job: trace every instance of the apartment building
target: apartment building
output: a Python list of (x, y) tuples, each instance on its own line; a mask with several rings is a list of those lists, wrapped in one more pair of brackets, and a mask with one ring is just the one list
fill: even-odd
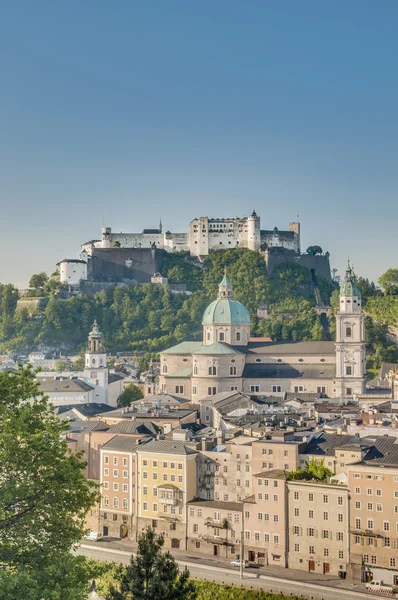
[(240, 555), (240, 546), (242, 538), (243, 510), (243, 503), (235, 502), (223, 502), (211, 500), (206, 500), (196, 499), (188, 503), (187, 550), (191, 552), (196, 552), (207, 555), (224, 557), (233, 559)]
[(373, 460), (366, 464), (351, 465), (348, 469), (348, 484), (351, 493), (350, 500), (350, 538), (351, 556), (350, 575), (355, 579), (362, 581), (377, 579), (389, 584), (398, 585), (398, 444), (389, 444), (395, 447), (388, 457)]
[(330, 434), (320, 431), (311, 439), (300, 456), (300, 468), (304, 469), (306, 464), (313, 459), (319, 464), (323, 460), (325, 467), (335, 474), (347, 473), (348, 466), (357, 462), (363, 459), (373, 445), (373, 441), (361, 439), (354, 435), (338, 434)]
[(287, 485), (288, 491), (288, 533), (289, 537), (288, 558), (288, 567), (318, 573), (337, 575), (339, 571), (346, 572), (349, 561), (349, 509), (348, 488), (344, 485), (323, 483), (312, 481), (289, 481)]
[(211, 450), (200, 450), (198, 458), (198, 481), (197, 496), (202, 499), (226, 502), (239, 502), (252, 494), (252, 441), (257, 439), (240, 436), (230, 442), (218, 445)]
[(300, 463), (299, 456), (301, 452), (305, 452), (306, 441), (303, 437), (297, 436), (290, 432), (285, 432), (275, 431), (265, 438), (254, 442), (252, 445), (253, 451), (253, 473), (259, 473), (267, 470), (271, 471), (275, 469), (280, 470), (287, 471), (298, 470)]
[(105, 536), (118, 537), (122, 538), (133, 537), (136, 529), (135, 519), (136, 515), (136, 451), (139, 441), (131, 436), (114, 436), (111, 440), (103, 444), (100, 449), (100, 471), (101, 499), (98, 530)]
[(244, 501), (244, 550), (245, 556), (249, 561), (265, 565), (273, 565), (283, 567), (287, 567), (287, 508), (286, 475), (284, 471), (275, 469), (254, 475), (253, 488), (254, 495)]
[(194, 499), (196, 495), (196, 468), (197, 452), (195, 448), (181, 441), (171, 440), (157, 440), (140, 445), (137, 449), (137, 528), (138, 534), (149, 525), (159, 534), (165, 537), (165, 546), (175, 548), (186, 548), (187, 520), (187, 502)]

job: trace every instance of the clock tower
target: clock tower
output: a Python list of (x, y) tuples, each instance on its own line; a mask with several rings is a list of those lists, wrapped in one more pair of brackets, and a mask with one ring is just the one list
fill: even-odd
[(108, 379), (107, 356), (103, 344), (102, 334), (95, 320), (93, 326), (88, 338), (88, 345), (85, 357), (85, 377), (88, 382), (95, 387), (94, 401), (101, 403), (108, 403)]
[(336, 397), (351, 397), (365, 392), (366, 365), (365, 344), (364, 315), (362, 309), (361, 293), (356, 283), (355, 275), (352, 268), (348, 262), (344, 281), (340, 289), (340, 303), (339, 310), (336, 315)]

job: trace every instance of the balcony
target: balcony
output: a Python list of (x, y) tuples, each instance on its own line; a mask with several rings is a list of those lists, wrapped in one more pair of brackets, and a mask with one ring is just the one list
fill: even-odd
[(180, 489), (175, 486), (171, 484), (165, 484), (158, 487), (158, 502), (163, 505), (177, 506), (180, 496)]

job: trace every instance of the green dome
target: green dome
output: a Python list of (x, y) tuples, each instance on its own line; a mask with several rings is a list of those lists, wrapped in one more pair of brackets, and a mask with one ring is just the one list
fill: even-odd
[(238, 301), (232, 298), (218, 298), (209, 305), (205, 310), (202, 323), (204, 325), (222, 324), (223, 325), (250, 325), (250, 316), (246, 307)]
[(356, 278), (352, 268), (348, 261), (348, 264), (346, 272), (345, 279), (340, 288), (340, 296), (357, 297), (361, 300), (361, 293), (356, 283)]

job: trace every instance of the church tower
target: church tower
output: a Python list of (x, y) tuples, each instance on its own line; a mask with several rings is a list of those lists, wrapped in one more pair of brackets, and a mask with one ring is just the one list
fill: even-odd
[(366, 366), (365, 343), (364, 316), (362, 309), (361, 293), (356, 283), (355, 275), (348, 261), (345, 279), (340, 289), (340, 302), (339, 311), (336, 316), (336, 396), (351, 396), (363, 393), (365, 389)]
[(95, 387), (94, 394), (94, 401), (101, 403), (108, 403), (108, 379), (107, 356), (103, 344), (102, 334), (95, 320), (93, 326), (88, 338), (88, 344), (85, 356), (85, 376), (90, 384)]

